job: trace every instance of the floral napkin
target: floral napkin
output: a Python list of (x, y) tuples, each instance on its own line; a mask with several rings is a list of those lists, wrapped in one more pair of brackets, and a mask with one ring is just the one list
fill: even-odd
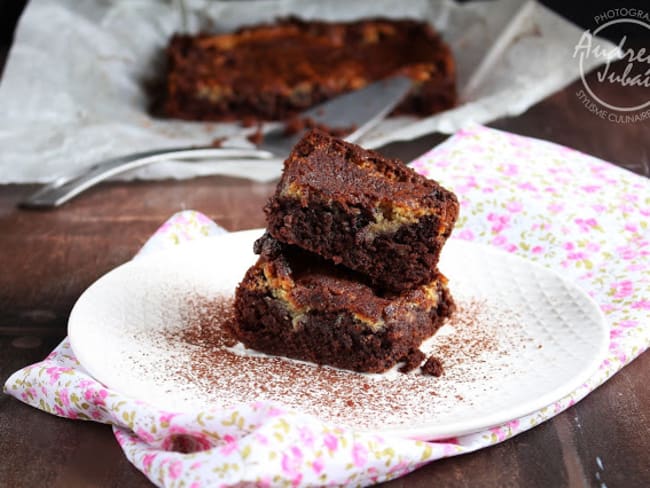
[[(367, 485), (401, 476), (430, 461), (472, 451), (503, 441), (548, 419), (576, 403), (649, 347), (650, 335), (650, 181), (592, 157), (557, 145), (477, 126), (458, 133), (411, 164), (413, 168), (455, 190), (461, 202), (461, 217), (454, 237), (489, 244), (558, 270), (581, 286), (599, 303), (611, 326), (609, 354), (592, 378), (565, 398), (534, 413), (488, 430), (442, 441), (427, 442), (363, 433), (326, 423), (314, 417), (265, 403), (255, 403), (232, 409), (195, 412), (169, 412), (157, 410), (141, 400), (122, 396), (94, 380), (79, 364), (66, 338), (45, 360), (17, 371), (5, 382), (5, 392), (41, 410), (64, 417), (109, 423), (129, 460), (158, 486), (230, 486), (246, 484), (261, 486)], [(152, 253), (190, 240), (225, 232), (201, 213), (186, 211), (172, 217), (147, 243), (139, 254)]]

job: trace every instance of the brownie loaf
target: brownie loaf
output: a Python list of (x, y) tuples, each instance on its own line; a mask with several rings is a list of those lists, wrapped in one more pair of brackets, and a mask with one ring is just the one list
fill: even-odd
[(284, 171), (275, 193), (265, 208), (269, 233), (279, 241), (297, 246), (366, 275), (374, 287), (396, 292), (410, 289), (434, 281), (437, 273), (436, 268), (442, 246), (451, 233), (459, 211), (458, 202), (454, 194), (433, 181), (418, 174), (399, 161), (385, 158), (377, 153), (329, 136), (321, 131), (314, 130), (308, 133), (295, 147), (285, 163)]
[(167, 65), (163, 110), (168, 117), (197, 120), (285, 120), (305, 109), (340, 94), (362, 87), (371, 82), (398, 74), (406, 75), (414, 80), (414, 88), (397, 109), (396, 113), (426, 115), (450, 108), (456, 103), (455, 66), (450, 49), (427, 23), (411, 20), (395, 20), (379, 18), (348, 22), (303, 21), (296, 18), (287, 18), (274, 23), (244, 27), (231, 34), (211, 35), (175, 35), (167, 48)]

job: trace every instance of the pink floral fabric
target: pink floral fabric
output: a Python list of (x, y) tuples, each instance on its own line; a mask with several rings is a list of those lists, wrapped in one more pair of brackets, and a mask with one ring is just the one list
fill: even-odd
[[(316, 418), (266, 403), (249, 404), (235, 409), (191, 412), (162, 412), (137, 399), (123, 397), (94, 380), (77, 361), (66, 339), (43, 361), (17, 371), (6, 382), (4, 391), (28, 404), (55, 415), (112, 424), (117, 439), (129, 460), (158, 486), (287, 486), (368, 485), (403, 475), (432, 460), (468, 452), (500, 442), (541, 423), (574, 404), (648, 348), (650, 341), (650, 181), (599, 160), (561, 146), (477, 126), (460, 132), (411, 164), (417, 171), (442, 182), (457, 193), (463, 206), (455, 237), (489, 244), (558, 270), (578, 283), (600, 304), (611, 326), (609, 354), (594, 377), (566, 397), (532, 414), (482, 432), (433, 443), (357, 432), (325, 423)], [(175, 215), (147, 243), (141, 253), (148, 253), (224, 231), (204, 216), (190, 211)]]

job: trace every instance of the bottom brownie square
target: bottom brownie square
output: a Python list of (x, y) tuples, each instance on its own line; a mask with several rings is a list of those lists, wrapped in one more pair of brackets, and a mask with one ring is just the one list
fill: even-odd
[(453, 310), (454, 304), (446, 285), (446, 278), (438, 273), (434, 281), (400, 294), (381, 294), (366, 282), (363, 276), (324, 260), (297, 247), (282, 244), (267, 235), (256, 243), (256, 252), (261, 255), (256, 264), (249, 269), (236, 291), (235, 304), (235, 320), (228, 325), (229, 332), (248, 348), (267, 353), (363, 372), (380, 373), (413, 355), (423, 340), (433, 335)]

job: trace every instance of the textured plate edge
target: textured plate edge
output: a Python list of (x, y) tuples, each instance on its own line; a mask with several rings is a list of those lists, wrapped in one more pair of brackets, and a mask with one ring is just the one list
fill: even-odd
[(390, 428), (379, 430), (365, 430), (366, 432), (377, 433), (420, 440), (435, 440), (455, 437), (468, 434), (480, 432), (485, 430), (531, 414), (553, 404), (569, 395), (582, 386), (596, 373), (607, 356), (609, 345), (609, 337), (610, 327), (599, 304), (574, 281), (565, 278), (554, 269), (532, 261), (518, 255), (505, 252), (488, 245), (459, 239), (451, 239), (447, 241), (466, 248), (479, 247), (489, 254), (498, 255), (514, 261), (525, 262), (526, 266), (536, 268), (543, 273), (549, 273), (566, 286), (574, 290), (592, 306), (598, 318), (600, 337), (598, 352), (582, 370), (580, 374), (575, 376), (572, 381), (564, 384), (531, 401), (487, 417), (482, 417), (482, 421), (473, 423), (464, 421), (451, 424), (447, 423), (443, 429), (434, 427), (418, 426), (406, 428)]
[[(432, 440), (448, 438), (478, 432), (533, 413), (558, 401), (570, 394), (588, 381), (599, 368), (606, 356), (609, 344), (609, 326), (599, 305), (579, 286), (573, 281), (565, 278), (553, 269), (514, 254), (507, 253), (485, 244), (450, 238), (449, 242), (467, 249), (480, 248), (484, 252), (497, 255), (503, 258), (522, 262), (537, 269), (543, 273), (549, 273), (569, 287), (577, 291), (597, 312), (599, 327), (601, 334), (599, 352), (584, 369), (569, 382), (538, 397), (533, 401), (487, 416), (480, 417), (480, 421), (472, 422), (465, 421), (445, 424), (445, 428), (418, 426), (406, 428), (364, 429), (353, 428), (358, 431), (421, 440)], [(96, 380), (123, 395), (135, 398), (131, 395), (123, 393), (120, 389), (109, 386), (100, 379), (104, 374), (98, 375), (85, 354), (75, 338), (75, 328), (84, 326), (75, 324), (79, 310), (79, 304), (106, 279), (125, 267), (153, 260), (160, 260), (166, 257), (187, 254), (192, 247), (203, 247), (218, 239), (244, 239), (245, 234), (250, 234), (250, 243), (263, 234), (264, 228), (231, 232), (186, 243), (178, 247), (148, 255), (122, 264), (111, 270), (99, 278), (82, 293), (73, 307), (68, 320), (68, 335), (73, 352), (84, 369)]]
[(120, 394), (132, 398), (136, 397), (124, 392), (119, 388), (112, 387), (100, 378), (105, 377), (102, 371), (99, 375), (93, 365), (93, 360), (89, 359), (83, 347), (79, 346), (78, 339), (83, 333), (78, 334), (74, 331), (83, 327), (83, 321), (78, 319), (79, 310), (84, 301), (91, 294), (108, 279), (112, 279), (113, 274), (121, 273), (121, 269), (135, 265), (141, 266), (152, 260), (159, 260), (179, 255), (185, 255), (194, 248), (202, 248), (209, 245), (217, 240), (226, 239), (241, 239), (243, 235), (250, 234), (251, 246), (253, 241), (261, 236), (264, 229), (254, 229), (230, 232), (187, 242), (177, 247), (164, 250), (147, 255), (141, 256), (121, 264), (110, 270), (93, 282), (79, 297), (75, 302), (69, 316), (67, 326), (67, 335), (73, 353), (86, 372), (99, 382)]

